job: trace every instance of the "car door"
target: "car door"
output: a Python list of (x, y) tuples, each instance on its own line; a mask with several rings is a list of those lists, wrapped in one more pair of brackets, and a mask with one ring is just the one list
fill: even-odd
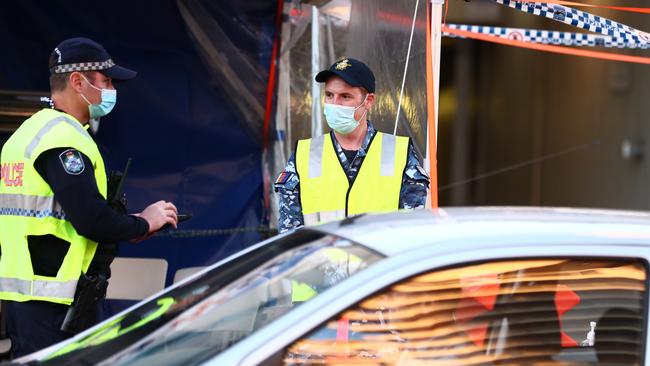
[(406, 365), (418, 364), (455, 365), (525, 364), (534, 365), (588, 365), (612, 362), (632, 365), (643, 364), (646, 338), (648, 250), (646, 246), (591, 242), (559, 245), (531, 245), (485, 248), (471, 252), (432, 256), (423, 250), (387, 260), (339, 285), (231, 350), (216, 361), (239, 359), (241, 365), (373, 364)]

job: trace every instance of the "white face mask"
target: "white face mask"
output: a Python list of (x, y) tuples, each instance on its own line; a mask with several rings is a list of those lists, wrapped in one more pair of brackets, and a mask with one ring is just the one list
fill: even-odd
[(324, 103), (324, 112), (326, 120), (330, 128), (341, 134), (349, 134), (357, 128), (360, 122), (364, 117), (367, 111), (367, 109), (358, 121), (354, 117), (355, 111), (363, 105), (367, 99), (368, 93), (362, 103), (356, 107), (350, 107), (327, 103)]

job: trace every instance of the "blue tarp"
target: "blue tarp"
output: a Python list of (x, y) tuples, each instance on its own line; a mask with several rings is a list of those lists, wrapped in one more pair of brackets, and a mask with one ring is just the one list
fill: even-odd
[[(130, 211), (141, 211), (147, 204), (163, 199), (176, 203), (180, 211), (192, 213), (194, 218), (181, 226), (183, 230), (255, 227), (261, 225), (262, 209), (261, 144), (246, 129), (228, 101), (226, 88), (211, 76), (186, 28), (175, 1), (164, 0), (92, 2), (88, 1), (0, 1), (0, 89), (39, 91), (49, 91), (47, 65), (49, 54), (60, 41), (68, 37), (85, 36), (102, 43), (117, 62), (138, 71), (138, 78), (118, 86), (118, 102), (114, 111), (102, 120), (97, 139), (109, 169), (122, 169), (128, 157), (134, 158), (125, 187)], [(136, 245), (123, 244), (119, 255), (164, 258), (169, 262), (168, 284), (176, 269), (209, 264), (258, 241), (261, 237), (258, 233), (176, 239), (160, 236)], [(248, 54), (255, 55), (259, 70), (268, 70), (275, 27), (276, 1), (251, 3), (234, 0), (220, 0), (218, 4), (223, 10), (220, 26), (224, 28), (235, 45)], [(264, 37), (239, 31), (243, 21), (254, 26)], [(264, 104), (265, 85), (252, 85), (252, 93)]]

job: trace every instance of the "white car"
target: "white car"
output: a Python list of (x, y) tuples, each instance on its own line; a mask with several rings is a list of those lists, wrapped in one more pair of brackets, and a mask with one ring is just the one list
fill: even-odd
[(555, 208), (476, 207), (361, 216), (277, 236), (228, 258), (71, 339), (17, 361), (48, 365), (309, 365), (316, 364), (341, 365), (535, 365), (650, 364), (646, 359), (648, 299), (648, 260), (650, 256), (650, 214), (642, 212)]

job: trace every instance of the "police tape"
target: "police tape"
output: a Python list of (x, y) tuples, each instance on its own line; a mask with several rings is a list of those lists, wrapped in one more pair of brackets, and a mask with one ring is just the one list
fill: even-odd
[(489, 42), (510, 46), (559, 54), (576, 56), (615, 61), (645, 64), (650, 64), (650, 57), (646, 57), (606, 52), (595, 51), (548, 44), (540, 44), (510, 39), (501, 38), (496, 36), (449, 28), (447, 25), (442, 25), (442, 31), (462, 37)]
[(217, 229), (201, 229), (183, 230), (179, 229), (175, 230), (166, 230), (155, 234), (158, 237), (187, 238), (205, 237), (209, 237), (227, 235), (246, 233), (276, 234), (278, 230), (270, 228), (267, 226), (259, 226), (257, 227), (241, 227)]
[(601, 34), (639, 43), (645, 43), (650, 42), (650, 34), (636, 29), (621, 23), (583, 11), (556, 4), (550, 6), (546, 3), (530, 2), (511, 0), (493, 0), (498, 3), (523, 12), (540, 16), (582, 29)]
[(572, 1), (562, 0), (526, 0), (531, 3), (536, 3), (557, 4), (562, 5), (584, 7), (605, 9), (637, 13), (644, 14), (650, 14), (650, 8), (640, 7), (628, 7), (607, 5), (591, 4), (584, 3)]
[[(534, 43), (571, 46), (601, 47), (612, 48), (646, 49), (650, 48), (650, 43), (646, 42), (635, 42), (611, 36), (584, 33), (552, 31), (531, 29), (500, 27), (475, 25), (455, 24), (446, 24), (451, 29), (456, 29), (470, 32), (490, 35), (506, 39), (515, 40)], [(443, 36), (451, 38), (465, 38), (465, 37), (447, 32), (443, 32)]]

